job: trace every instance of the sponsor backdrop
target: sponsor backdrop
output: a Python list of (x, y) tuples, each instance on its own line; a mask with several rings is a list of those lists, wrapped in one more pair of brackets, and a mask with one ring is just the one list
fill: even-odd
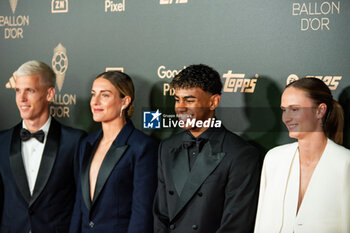
[[(280, 144), (292, 141), (281, 123), (280, 96), (286, 83), (304, 76), (315, 76), (323, 80), (331, 89), (335, 99), (339, 100), (344, 107), (347, 121), (350, 102), (350, 26), (350, 1), (346, 0), (335, 1), (325, 0), (284, 1), (276, 0), (223, 1), (205, 0), (147, 0), (143, 1), (121, 0), (88, 0), (84, 1), (58, 0), (41, 1), (9, 0), (0, 0), (0, 52), (1, 56), (0, 69), (0, 130), (11, 127), (20, 120), (15, 101), (13, 72), (24, 62), (34, 59), (43, 61), (51, 65), (57, 76), (56, 96), (50, 109), (51, 114), (65, 124), (92, 132), (100, 126), (93, 122), (89, 108), (90, 90), (93, 77), (106, 70), (121, 70), (130, 75), (134, 81), (136, 87), (135, 114), (132, 119), (137, 127), (159, 139), (167, 138), (179, 130), (169, 126), (172, 122), (163, 120), (173, 113), (173, 93), (168, 84), (174, 76), (187, 65), (202, 63), (207, 64), (217, 69), (220, 74), (224, 85), (221, 104), (216, 115), (227, 128), (241, 135), (264, 150)], [(349, 131), (350, 126), (345, 124), (345, 146), (350, 147)]]

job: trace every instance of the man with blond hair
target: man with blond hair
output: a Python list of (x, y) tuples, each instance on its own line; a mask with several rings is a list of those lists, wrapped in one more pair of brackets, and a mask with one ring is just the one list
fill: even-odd
[(75, 194), (74, 166), (80, 140), (85, 132), (62, 125), (49, 114), (49, 105), (55, 94), (55, 74), (49, 66), (42, 62), (36, 61), (28, 61), (19, 67), (14, 74), (16, 81), (15, 87), (16, 97), (16, 102), (22, 121), (13, 128), (0, 132), (0, 232), (23, 233), (63, 233), (68, 232)]

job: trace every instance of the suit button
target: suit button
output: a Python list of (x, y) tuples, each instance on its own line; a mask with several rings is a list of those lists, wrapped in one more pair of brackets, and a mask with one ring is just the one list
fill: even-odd
[(91, 221), (89, 223), (90, 228), (93, 228), (94, 227), (94, 223), (95, 222)]
[(172, 224), (169, 226), (170, 230), (174, 230), (175, 228), (175, 224)]
[(170, 189), (168, 193), (171, 195), (175, 194), (173, 193), (175, 192), (171, 190)]
[(33, 215), (33, 210), (29, 209), (28, 210), (29, 215)]
[(198, 192), (197, 194), (200, 198), (201, 196), (202, 198), (203, 194), (202, 192)]
[(199, 229), (198, 228), (198, 226), (196, 225), (192, 225), (192, 229), (195, 230)]

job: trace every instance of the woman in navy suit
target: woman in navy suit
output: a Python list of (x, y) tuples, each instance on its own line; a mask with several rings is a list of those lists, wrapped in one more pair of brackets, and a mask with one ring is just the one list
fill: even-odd
[(109, 233), (153, 233), (152, 204), (157, 182), (157, 143), (148, 136), (136, 129), (130, 119), (133, 111), (134, 89), (133, 83), (129, 76), (121, 72), (114, 71), (101, 73), (93, 82), (90, 105), (94, 121), (102, 123), (102, 129), (90, 135), (83, 141), (80, 151), (80, 172), (77, 196), (70, 229), (70, 233), (98, 232)]

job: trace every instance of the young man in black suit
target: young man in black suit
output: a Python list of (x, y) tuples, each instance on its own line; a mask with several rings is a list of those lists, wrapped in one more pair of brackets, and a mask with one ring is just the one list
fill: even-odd
[(192, 232), (207, 233), (238, 233), (253, 232), (258, 196), (260, 173), (260, 163), (258, 151), (238, 136), (222, 126), (220, 121), (215, 119), (215, 110), (220, 102), (222, 85), (219, 74), (211, 68), (205, 65), (191, 65), (176, 75), (170, 84), (175, 90), (175, 109), (178, 119), (184, 122), (183, 127), (185, 131), (162, 142), (159, 149), (158, 182), (158, 188), (154, 204), (155, 228), (155, 233), (188, 233)]
[(15, 89), (16, 95), (16, 103), (22, 119), (20, 123), (13, 127), (0, 133), (0, 232), (25, 233), (47, 233), (68, 232), (76, 191), (74, 175), (74, 165), (80, 141), (84, 133), (83, 131), (64, 126), (49, 115), (49, 105), (55, 94), (55, 74), (49, 66), (39, 61), (27, 61), (14, 74), (16, 81)]

